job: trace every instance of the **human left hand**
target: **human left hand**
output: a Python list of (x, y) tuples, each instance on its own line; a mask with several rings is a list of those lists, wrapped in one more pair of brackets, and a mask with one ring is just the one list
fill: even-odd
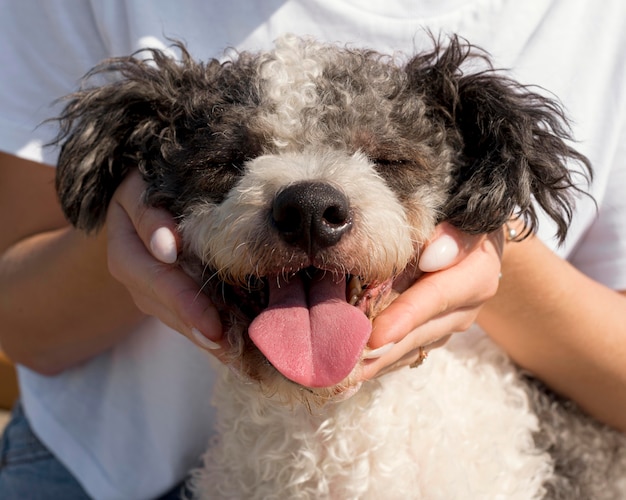
[(373, 331), (368, 345), (380, 355), (367, 361), (362, 375), (362, 379), (370, 379), (402, 366), (414, 363), (425, 353), (444, 344), (453, 333), (465, 331), (473, 324), (483, 303), (495, 295), (499, 282), (504, 235), (500, 230), (488, 235), (474, 236), (463, 233), (446, 223), (442, 223), (436, 229), (434, 236), (424, 250), (419, 261), (419, 268), (423, 273), (399, 295), (373, 322)]

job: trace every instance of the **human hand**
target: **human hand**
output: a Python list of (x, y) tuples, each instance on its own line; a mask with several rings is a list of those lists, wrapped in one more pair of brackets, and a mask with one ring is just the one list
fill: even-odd
[(419, 268), (424, 273), (413, 282), (408, 282), (404, 291), (373, 321), (373, 331), (368, 345), (379, 355), (368, 360), (363, 372), (363, 379), (370, 379), (402, 366), (416, 362), (424, 353), (445, 343), (453, 333), (467, 330), (475, 320), (483, 303), (494, 295), (498, 287), (504, 238), (503, 231), (497, 231), (488, 235), (472, 236), (462, 233), (445, 222), (438, 226), (434, 235), (420, 257)]
[(154, 316), (172, 328), (185, 335), (202, 348), (210, 350), (219, 357), (222, 338), (222, 328), (218, 312), (207, 296), (202, 293), (196, 282), (175, 264), (180, 242), (172, 216), (165, 210), (145, 206), (142, 201), (145, 184), (137, 171), (132, 171), (117, 189), (109, 206), (106, 223), (108, 242), (108, 264), (110, 273), (128, 289), (137, 307), (145, 314)]

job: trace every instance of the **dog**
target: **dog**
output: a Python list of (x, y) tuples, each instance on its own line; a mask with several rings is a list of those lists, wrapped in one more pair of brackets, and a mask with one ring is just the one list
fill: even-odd
[(286, 35), (270, 51), (238, 53), (223, 60), (195, 61), (179, 42), (180, 58), (156, 49), (106, 61), (91, 72), (88, 81), (102, 74), (109, 80), (101, 85), (88, 84), (69, 97), (60, 119), (57, 189), (67, 220), (88, 233), (101, 228), (112, 193), (130, 170), (138, 167), (146, 183), (145, 204), (167, 208), (177, 218), (184, 245), (178, 263), (197, 281), (219, 310), (229, 344), (228, 361), (213, 396), (218, 413), (217, 434), (190, 484), (196, 498), (391, 499), (626, 499), (626, 449), (624, 436), (600, 425), (526, 375), (476, 327), (435, 350), (418, 370), (400, 369), (360, 384), (361, 369), (373, 355), (367, 345), (373, 319), (398, 296), (397, 284), (416, 273), (418, 256), (438, 223), (445, 221), (475, 236), (500, 230), (513, 216), (523, 220), (528, 234), (536, 229), (540, 209), (554, 221), (558, 239), (565, 237), (578, 190), (571, 164), (590, 172), (589, 161), (570, 146), (568, 122), (558, 102), (514, 81), (492, 67), (487, 54), (458, 37), (434, 41), (432, 50), (407, 58)]

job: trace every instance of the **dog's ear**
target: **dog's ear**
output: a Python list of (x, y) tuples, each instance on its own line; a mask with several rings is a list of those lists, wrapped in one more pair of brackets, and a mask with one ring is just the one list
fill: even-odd
[[(569, 145), (570, 138), (568, 124), (562, 109), (558, 103), (503, 76), (492, 68), (486, 55), (455, 37), (444, 49), (438, 46), (432, 53), (416, 57), (407, 66), (410, 84), (424, 97), (435, 119), (443, 121), (449, 144), (458, 152), (449, 189), (449, 198), (442, 217), (462, 230), (474, 234), (496, 230), (515, 214), (524, 219), (528, 233), (537, 225), (537, 203), (556, 224), (559, 241), (564, 239), (572, 214), (572, 195), (580, 190), (568, 165), (569, 161), (580, 162), (584, 177), (591, 177), (589, 161)], [(472, 63), (482, 65), (482, 69), (464, 73)]]
[[(131, 168), (138, 168), (148, 183), (148, 196), (151, 188), (165, 192), (161, 187), (168, 174), (166, 170), (172, 154), (181, 154), (180, 140), (194, 140), (187, 131), (204, 131), (211, 120), (206, 115), (200, 116), (204, 111), (219, 107), (215, 101), (218, 89), (228, 87), (215, 81), (224, 66), (214, 59), (206, 63), (196, 63), (181, 44), (175, 44), (183, 56), (180, 60), (158, 50), (145, 50), (131, 56), (107, 60), (90, 72), (85, 79), (90, 85), (69, 96), (63, 112), (59, 118), (60, 130), (56, 143), (61, 145), (56, 177), (56, 186), (65, 215), (72, 224), (83, 230), (92, 231), (102, 226), (108, 206), (114, 192)], [(104, 80), (104, 84), (95, 86), (92, 82), (97, 79)]]
[(163, 99), (155, 85), (146, 84), (150, 73), (156, 73), (155, 69), (133, 57), (107, 60), (85, 76), (85, 82), (112, 75), (119, 80), (83, 89), (67, 97), (67, 103), (59, 119), (60, 129), (56, 142), (62, 145), (56, 170), (56, 186), (62, 207), (68, 220), (78, 228), (88, 231), (98, 229), (103, 223), (109, 203), (115, 190), (131, 167), (145, 165), (145, 156), (151, 149), (162, 127)]

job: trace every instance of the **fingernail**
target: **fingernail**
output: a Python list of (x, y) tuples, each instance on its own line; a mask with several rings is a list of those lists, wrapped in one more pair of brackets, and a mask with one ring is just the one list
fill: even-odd
[(376, 349), (371, 350), (364, 355), (362, 359), (373, 359), (378, 358), (389, 352), (393, 348), (395, 344), (394, 342), (390, 342)]
[(191, 333), (195, 341), (202, 347), (211, 350), (215, 350), (221, 348), (220, 344), (216, 343), (205, 336), (198, 330), (196, 328), (192, 328)]
[(457, 241), (449, 235), (444, 234), (431, 243), (427, 245), (419, 261), (419, 267), (422, 272), (434, 272), (445, 268), (451, 265), (459, 253), (459, 247)]
[(167, 264), (172, 264), (176, 262), (177, 256), (177, 249), (175, 237), (169, 229), (165, 227), (161, 227), (154, 232), (150, 241), (150, 248), (153, 255), (156, 258), (160, 261)]

